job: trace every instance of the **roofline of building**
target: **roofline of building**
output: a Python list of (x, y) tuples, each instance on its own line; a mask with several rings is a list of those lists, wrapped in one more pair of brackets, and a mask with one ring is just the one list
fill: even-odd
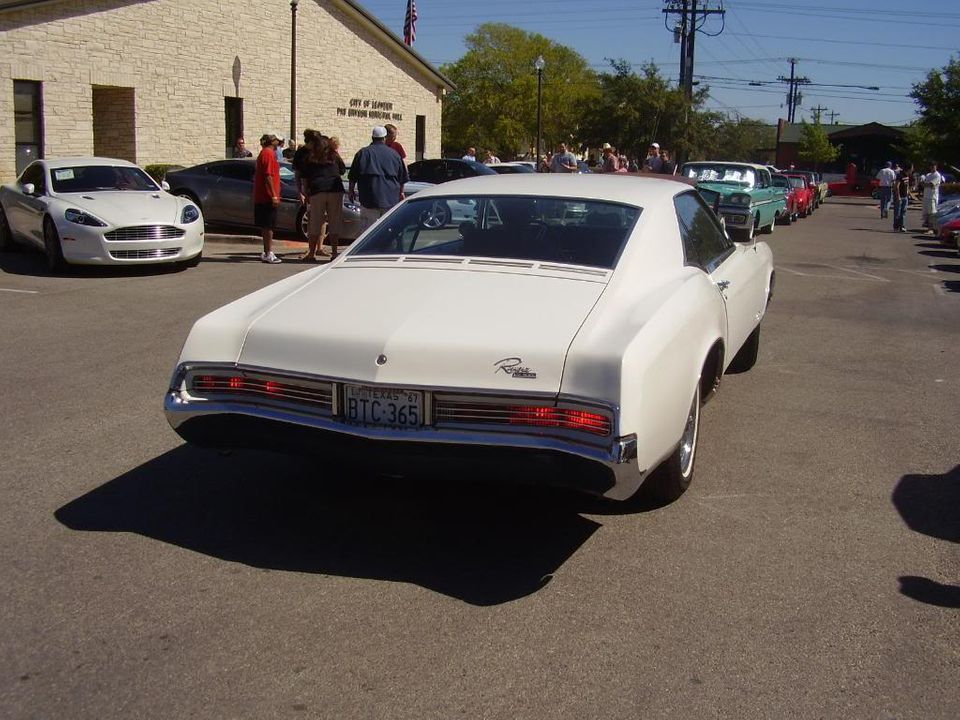
[[(456, 89), (455, 84), (399, 37), (361, 5), (353, 0), (334, 0), (337, 4), (341, 5), (346, 12), (363, 23), (371, 27), (376, 32), (384, 36), (403, 53), (404, 53), (426, 72), (427, 76), (439, 83), (441, 90), (448, 92)], [(27, 7), (55, 3), (61, 0), (0, 0), (0, 13)]]

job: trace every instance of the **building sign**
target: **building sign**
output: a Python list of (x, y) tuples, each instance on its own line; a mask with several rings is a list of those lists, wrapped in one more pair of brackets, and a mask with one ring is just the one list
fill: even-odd
[(345, 117), (366, 118), (385, 120), (402, 121), (402, 113), (394, 112), (394, 103), (370, 99), (350, 98), (348, 107), (336, 107), (337, 116)]

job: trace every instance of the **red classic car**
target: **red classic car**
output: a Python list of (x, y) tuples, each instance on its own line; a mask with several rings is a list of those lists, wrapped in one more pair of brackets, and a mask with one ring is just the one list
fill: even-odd
[(809, 215), (813, 212), (817, 189), (811, 184), (809, 178), (805, 175), (794, 173), (783, 173), (789, 180), (792, 187), (796, 190), (798, 202), (798, 213), (800, 217), (805, 217)]
[(777, 220), (778, 223), (788, 225), (795, 221), (799, 216), (799, 201), (797, 193), (797, 189), (793, 187), (790, 180), (786, 175), (779, 174), (772, 174), (772, 182), (774, 187), (783, 188), (786, 203), (784, 208)]

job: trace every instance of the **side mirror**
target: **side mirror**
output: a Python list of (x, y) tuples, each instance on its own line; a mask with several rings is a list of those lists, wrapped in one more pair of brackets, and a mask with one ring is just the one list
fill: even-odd
[(168, 182), (164, 180), (160, 182), (160, 185), (162, 190), (170, 192), (170, 186)]
[(34, 183), (27, 183), (22, 186), (23, 193), (27, 195), (35, 195), (35, 191), (36, 191)]

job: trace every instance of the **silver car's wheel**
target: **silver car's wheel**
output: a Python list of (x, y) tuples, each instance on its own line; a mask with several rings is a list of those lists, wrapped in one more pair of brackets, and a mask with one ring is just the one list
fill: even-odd
[(13, 239), (12, 231), (4, 211), (0, 207), (0, 251), (9, 252), (17, 248), (15, 241)]
[(48, 270), (52, 273), (60, 272), (66, 268), (66, 262), (63, 255), (61, 241), (55, 225), (52, 219), (48, 217), (44, 219), (43, 228), (44, 246)]

